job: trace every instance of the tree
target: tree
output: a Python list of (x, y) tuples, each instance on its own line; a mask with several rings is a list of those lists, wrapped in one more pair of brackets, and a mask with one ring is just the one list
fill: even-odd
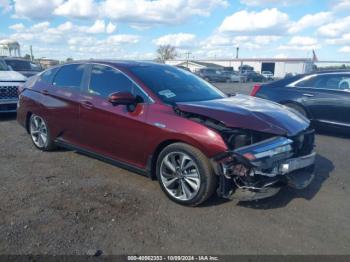
[(168, 45), (160, 45), (157, 50), (157, 61), (163, 63), (165, 63), (166, 60), (174, 59), (177, 56), (176, 49), (174, 46)]
[(66, 59), (66, 62), (70, 62), (73, 61), (73, 58), (70, 58), (70, 57)]

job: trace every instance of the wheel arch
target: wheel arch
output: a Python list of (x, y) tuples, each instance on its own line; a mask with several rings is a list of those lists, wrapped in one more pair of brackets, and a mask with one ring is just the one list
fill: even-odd
[(29, 124), (30, 118), (33, 113), (30, 111), (29, 110), (26, 114), (25, 124), (25, 128), (28, 134), (30, 133), (29, 128)]
[(168, 139), (163, 141), (159, 144), (157, 146), (153, 152), (153, 154), (148, 157), (148, 161), (147, 166), (149, 176), (152, 180), (156, 180), (156, 172), (155, 174), (156, 169), (156, 165), (158, 157), (162, 150), (166, 147), (172, 144), (177, 143), (183, 143), (191, 145), (190, 143), (177, 139)]
[(307, 116), (310, 120), (313, 118), (311, 113), (308, 109), (308, 108), (303, 105), (302, 103), (292, 100), (283, 100), (285, 101), (281, 101), (280, 104), (284, 105), (291, 104), (295, 105), (301, 108), (306, 112)]

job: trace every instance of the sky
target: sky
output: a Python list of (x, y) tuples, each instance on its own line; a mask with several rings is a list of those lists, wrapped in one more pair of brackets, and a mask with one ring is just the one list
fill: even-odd
[(155, 59), (158, 45), (170, 44), (177, 48), (178, 59), (185, 58), (188, 51), (191, 59), (222, 58), (231, 58), (235, 56), (236, 46), (240, 49), (239, 56), (243, 58), (311, 58), (314, 49), (319, 60), (331, 60), (346, 61), (350, 60), (350, 0), (148, 0), (0, 0), (0, 39), (15, 39), (21, 44), (22, 55), (29, 53), (29, 46), (32, 45), (35, 58), (43, 57), (64, 60), (69, 57), (76, 59), (103, 58), (124, 59)]

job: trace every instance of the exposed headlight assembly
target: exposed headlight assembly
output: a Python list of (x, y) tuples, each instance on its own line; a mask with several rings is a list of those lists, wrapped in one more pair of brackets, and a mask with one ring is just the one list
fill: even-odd
[(250, 161), (254, 161), (272, 157), (282, 154), (287, 153), (292, 151), (292, 145), (293, 141), (287, 138), (283, 137), (275, 137), (251, 145), (239, 148), (236, 150), (234, 150), (235, 153), (242, 156)]

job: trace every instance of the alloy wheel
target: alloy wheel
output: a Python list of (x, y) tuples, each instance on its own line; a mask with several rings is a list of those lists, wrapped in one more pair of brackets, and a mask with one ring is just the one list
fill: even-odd
[(39, 148), (45, 148), (45, 147), (47, 144), (48, 140), (47, 127), (45, 121), (40, 117), (36, 115), (35, 115), (31, 117), (30, 126), (30, 131), (31, 137), (35, 145)]
[(188, 201), (194, 198), (197, 194), (200, 188), (200, 177), (199, 170), (194, 160), (188, 155), (182, 152), (171, 152), (164, 157), (161, 163), (160, 170), (160, 175), (161, 181), (164, 187), (169, 194), (176, 199), (184, 201)]

